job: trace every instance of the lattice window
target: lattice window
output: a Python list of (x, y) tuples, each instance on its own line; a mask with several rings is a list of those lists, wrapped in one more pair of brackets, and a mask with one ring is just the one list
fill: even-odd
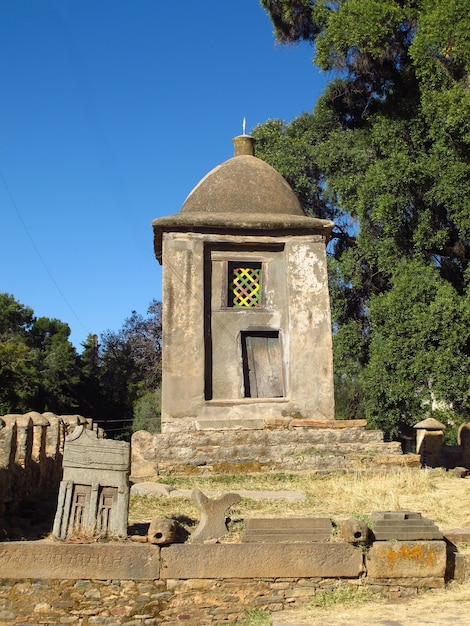
[(228, 305), (232, 307), (257, 307), (261, 306), (262, 300), (262, 263), (233, 262), (229, 262), (229, 298)]

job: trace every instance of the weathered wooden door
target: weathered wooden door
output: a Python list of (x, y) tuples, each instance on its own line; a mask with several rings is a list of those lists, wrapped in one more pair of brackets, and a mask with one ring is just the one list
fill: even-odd
[(282, 359), (279, 335), (277, 331), (261, 331), (252, 333), (242, 332), (242, 350), (244, 374), (245, 397), (271, 398), (284, 396), (284, 389)]

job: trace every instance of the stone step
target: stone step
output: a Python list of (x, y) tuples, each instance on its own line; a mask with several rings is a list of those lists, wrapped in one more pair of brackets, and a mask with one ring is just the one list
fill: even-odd
[(374, 521), (373, 532), (375, 540), (441, 540), (443, 537), (442, 533), (432, 520), (422, 517), (421, 513), (417, 512), (403, 511), (387, 511), (383, 512), (377, 512), (373, 514)]
[(253, 429), (223, 430), (201, 430), (164, 432), (154, 436), (163, 439), (170, 444), (180, 445), (186, 441), (199, 442), (203, 445), (215, 445), (223, 443), (229, 438), (234, 441), (255, 443), (268, 442), (273, 445), (287, 441), (292, 442), (310, 442), (314, 443), (341, 442), (348, 443), (359, 442), (366, 443), (383, 443), (383, 432), (375, 430), (367, 430), (355, 428), (350, 429), (344, 428), (320, 428), (296, 427), (291, 429), (257, 430)]
[(138, 463), (153, 467), (159, 471), (178, 471), (183, 468), (208, 468), (212, 471), (226, 472), (257, 471), (265, 469), (296, 471), (310, 469), (318, 471), (326, 470), (351, 469), (355, 467), (419, 465), (419, 458), (415, 455), (403, 455), (399, 442), (384, 442), (381, 431), (367, 431), (363, 429), (311, 428), (297, 428), (286, 430), (248, 430), (173, 432), (154, 435), (136, 433), (132, 439), (133, 461), (133, 476)]
[(246, 520), (245, 525), (245, 530), (241, 538), (242, 543), (254, 543), (269, 542), (273, 543), (288, 542), (328, 542), (333, 530), (332, 520), (328, 518), (292, 518), (288, 519), (278, 518), (254, 518)]

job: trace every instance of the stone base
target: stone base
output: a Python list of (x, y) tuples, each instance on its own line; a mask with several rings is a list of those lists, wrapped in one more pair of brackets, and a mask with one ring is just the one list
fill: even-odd
[(339, 422), (332, 422), (329, 427), (293, 426), (286, 428), (276, 422), (271, 428), (238, 428), (222, 430), (216, 429), (196, 430), (196, 422), (191, 422), (174, 432), (164, 432), (155, 436), (140, 430), (132, 436), (132, 477), (141, 479), (154, 477), (167, 472), (200, 473), (241, 473), (271, 470), (278, 471), (351, 471), (405, 467), (420, 467), (420, 455), (403, 455), (399, 442), (383, 442), (383, 432), (366, 430), (354, 424), (353, 428), (338, 427)]

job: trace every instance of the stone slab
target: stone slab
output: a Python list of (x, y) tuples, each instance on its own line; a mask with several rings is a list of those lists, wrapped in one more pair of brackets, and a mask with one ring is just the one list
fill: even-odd
[[(145, 481), (147, 482), (137, 483), (132, 486), (130, 491), (131, 495), (140, 495), (160, 497), (161, 496), (168, 496), (174, 498), (178, 498), (183, 497), (188, 498), (192, 497), (192, 489), (177, 489), (165, 484)], [(300, 502), (306, 499), (306, 495), (296, 491), (281, 490), (273, 491), (266, 491), (234, 490), (234, 492), (243, 498), (247, 498), (255, 500), (283, 500), (291, 502)], [(207, 492), (207, 496), (213, 498), (219, 497), (220, 493), (212, 492)]]
[(349, 429), (365, 429), (367, 425), (367, 420), (363, 419), (353, 420), (317, 420), (297, 419), (293, 419), (291, 423), (291, 427), (314, 428), (326, 428)]
[(439, 540), (443, 539), (442, 533), (432, 520), (422, 517), (421, 513), (417, 512), (403, 511), (387, 511), (373, 513), (374, 525), (372, 531), (376, 541), (387, 540), (399, 540), (403, 541), (422, 540)]
[(217, 419), (199, 419), (194, 422), (196, 430), (230, 430), (247, 429), (262, 430), (264, 427), (264, 421), (262, 418), (224, 419), (219, 418)]
[(331, 532), (332, 530), (332, 522), (330, 518), (252, 518), (246, 520), (246, 530), (269, 530), (273, 528), (287, 532), (293, 529), (299, 530), (303, 529), (308, 530), (319, 529)]
[(442, 541), (380, 541), (374, 543), (367, 554), (366, 563), (369, 578), (383, 578), (444, 577), (446, 568), (446, 543)]
[(70, 544), (55, 542), (13, 542), (9, 543), (0, 543), (0, 578), (7, 579), (23, 578), (42, 579), (92, 579), (99, 580), (120, 579), (143, 580), (159, 578), (160, 564), (160, 548), (154, 545), (113, 543), (99, 544)]
[(242, 537), (242, 542), (277, 542), (327, 542), (333, 530), (331, 519), (327, 518), (260, 518), (256, 519), (247, 519), (245, 530)]
[(230, 544), (174, 545), (161, 549), (161, 566), (160, 575), (162, 579), (252, 578), (299, 577), (356, 578), (360, 576), (363, 570), (363, 556), (360, 550), (346, 543), (310, 543), (278, 544), (274, 550), (272, 544)]
[(417, 577), (395, 578), (385, 578), (378, 579), (367, 577), (367, 585), (379, 585), (385, 587), (395, 588), (399, 587), (419, 589), (441, 589), (445, 587), (445, 581), (444, 577)]
[(415, 541), (424, 540), (426, 541), (439, 540), (443, 538), (442, 533), (424, 529), (408, 530), (403, 530), (397, 527), (392, 527), (383, 532), (379, 530), (374, 529), (373, 533), (375, 541), (386, 541), (390, 540), (405, 541)]
[(453, 543), (470, 543), (470, 528), (461, 528), (457, 529), (451, 529), (443, 531), (444, 537), (449, 541)]
[(161, 483), (149, 482), (141, 482), (143, 483), (138, 483), (131, 486), (130, 491), (131, 495), (152, 496), (168, 496), (172, 492), (176, 490), (172, 487)]

